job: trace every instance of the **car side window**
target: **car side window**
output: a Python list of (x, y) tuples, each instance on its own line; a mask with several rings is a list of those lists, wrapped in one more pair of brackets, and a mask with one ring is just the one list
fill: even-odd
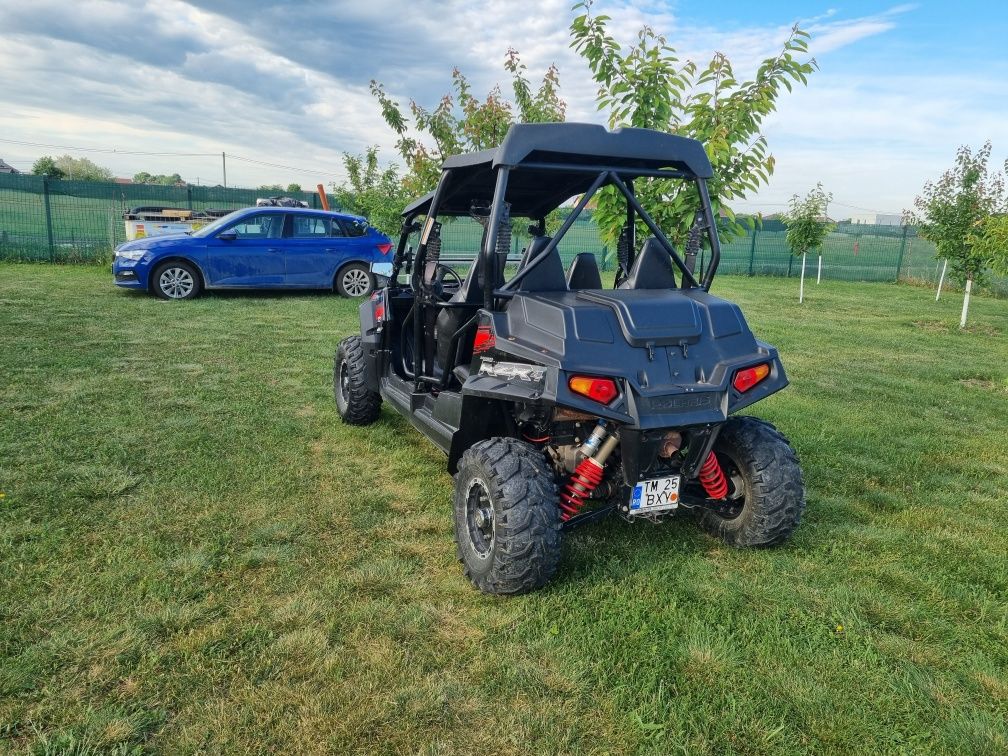
[(345, 229), (347, 237), (357, 237), (366, 236), (368, 231), (367, 222), (349, 219), (341, 219), (341, 222)]
[(238, 239), (255, 239), (278, 238), (282, 235), (284, 216), (280, 213), (257, 214), (243, 218), (229, 227), (224, 231), (235, 233)]
[(290, 230), (289, 234), (291, 238), (325, 238), (329, 236), (329, 220), (325, 217), (302, 215), (292, 215)]

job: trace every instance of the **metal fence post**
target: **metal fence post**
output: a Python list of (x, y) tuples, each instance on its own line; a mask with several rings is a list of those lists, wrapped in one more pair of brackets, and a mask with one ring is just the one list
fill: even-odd
[(54, 242), (52, 224), (48, 178), (43, 176), (43, 193), (47, 232), (50, 260), (50, 262), (55, 262), (55, 257)]
[(754, 274), (754, 260), (756, 243), (756, 239), (758, 232), (758, 226), (754, 226), (752, 230), (752, 236), (750, 248), (749, 265), (748, 274), (751, 278)]
[(794, 255), (793, 253), (789, 253), (789, 261), (787, 277), (790, 277), (792, 273), (792, 267), (794, 259)]
[(192, 190), (191, 186), (187, 186), (187, 201), (188, 208), (191, 212), (193, 208)]
[(908, 226), (904, 225), (902, 229), (902, 236), (901, 243), (895, 276), (895, 282), (898, 283), (900, 279), (900, 273), (901, 271), (907, 244)]

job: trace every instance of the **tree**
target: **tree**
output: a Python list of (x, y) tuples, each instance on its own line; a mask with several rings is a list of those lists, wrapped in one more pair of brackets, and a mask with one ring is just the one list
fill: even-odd
[(363, 156), (344, 153), (343, 160), (348, 177), (349, 185), (334, 186), (334, 193), (341, 207), (349, 212), (366, 217), (373, 226), (393, 238), (398, 236), (401, 225), (401, 211), (411, 198), (399, 177), (397, 166), (391, 165), (382, 171), (379, 166), (378, 146), (369, 146)]
[(970, 297), (974, 284), (982, 284), (988, 268), (993, 264), (1000, 265), (1000, 256), (994, 248), (1000, 235), (1000, 221), (992, 220), (992, 216), (1008, 212), (1004, 178), (1008, 171), (1008, 159), (1001, 172), (988, 173), (988, 165), (992, 144), (989, 140), (975, 153), (967, 146), (961, 146), (957, 152), (956, 165), (947, 171), (935, 182), (927, 182), (915, 201), (915, 210), (905, 212), (905, 221), (918, 225), (918, 234), (935, 245), (937, 256), (948, 260), (953, 278), (966, 285), (960, 327), (966, 327)]
[(527, 69), (514, 49), (508, 49), (504, 67), (512, 76), (514, 104), (504, 98), (499, 86), (494, 87), (482, 101), (473, 96), (467, 79), (457, 68), (452, 71), (452, 91), (444, 95), (435, 107), (428, 109), (411, 100), (409, 110), (413, 120), (412, 126), (398, 103), (387, 94), (382, 83), (371, 80), (371, 91), (379, 103), (384, 120), (398, 135), (396, 146), (408, 173), (403, 179), (407, 195), (415, 197), (431, 191), (437, 184), (443, 162), (449, 155), (486, 149), (499, 145), (512, 123), (558, 122), (565, 120), (566, 103), (559, 96), (559, 72), (554, 64), (547, 69), (537, 90), (533, 91), (527, 76)]
[(284, 187), (280, 184), (270, 184), (266, 185), (261, 185), (258, 187), (258, 191), (265, 192), (276, 193), (280, 193), (284, 192)]
[[(692, 60), (681, 61), (665, 37), (646, 25), (639, 30), (636, 41), (626, 50), (608, 31), (609, 16), (591, 14), (592, 0), (586, 0), (574, 6), (585, 11), (570, 23), (571, 45), (587, 63), (598, 86), (597, 101), (599, 110), (608, 112), (609, 127), (628, 126), (657, 129), (702, 141), (715, 171), (708, 185), (720, 232), (729, 238), (745, 231), (728, 204), (765, 184), (774, 170), (774, 159), (760, 130), (763, 119), (774, 110), (784, 87), (790, 92), (794, 83), (804, 84), (816, 67), (815, 59), (799, 60), (807, 51), (808, 33), (794, 26), (778, 54), (761, 62), (753, 79), (739, 83), (728, 58), (718, 51), (701, 71)], [(674, 186), (667, 180), (637, 180), (634, 188), (643, 206), (674, 243), (685, 244), (700, 207), (699, 198), (687, 183)], [(615, 245), (625, 221), (624, 200), (609, 186), (599, 193), (595, 218), (606, 242)], [(642, 243), (649, 233), (642, 224), (637, 237)]]
[(788, 244), (794, 255), (801, 255), (802, 265), (799, 302), (803, 303), (806, 256), (809, 251), (820, 249), (827, 235), (834, 227), (827, 217), (826, 212), (829, 203), (832, 199), (832, 194), (824, 191), (821, 182), (802, 199), (798, 194), (793, 195), (789, 203), (790, 209), (781, 216), (787, 230), (786, 236)]
[(177, 173), (172, 173), (169, 175), (165, 173), (149, 173), (145, 170), (141, 170), (140, 172), (133, 175), (133, 183), (152, 183), (161, 186), (179, 186), (185, 184), (185, 180)]
[(985, 261), (985, 265), (1001, 276), (1008, 276), (1008, 215), (996, 215), (988, 218), (983, 222), (981, 232), (972, 232), (970, 242), (975, 253), (980, 258)]
[(46, 177), (52, 179), (63, 179), (65, 175), (61, 168), (56, 165), (56, 161), (51, 156), (42, 156), (34, 162), (31, 171), (32, 174)]
[[(37, 159), (30, 172), (48, 176), (52, 178), (68, 178), (75, 181), (111, 181), (113, 177), (112, 171), (105, 167), (97, 164), (85, 157), (72, 157), (68, 154), (53, 158), (46, 155)], [(54, 167), (63, 175), (55, 175), (50, 171)], [(47, 168), (50, 172), (42, 172), (35, 169), (36, 167)]]
[(292, 194), (298, 193), (302, 192), (302, 188), (300, 184), (296, 183), (289, 183), (286, 189), (287, 193)]
[(147, 172), (141, 172), (134, 175), (133, 182), (140, 184), (175, 186), (184, 185), (187, 183), (181, 178), (180, 174), (176, 173), (170, 175), (160, 174), (151, 174)]

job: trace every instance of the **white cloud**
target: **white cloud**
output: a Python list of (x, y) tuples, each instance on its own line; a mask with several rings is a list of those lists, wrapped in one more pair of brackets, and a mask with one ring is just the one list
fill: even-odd
[[(0, 80), (4, 81), (0, 134), (8, 139), (59, 144), (107, 146), (136, 150), (218, 153), (223, 150), (269, 162), (311, 169), (307, 174), (229, 161), (229, 183), (315, 182), (340, 177), (340, 151), (360, 151), (368, 144), (379, 143), (386, 158), (393, 157), (394, 136), (381, 120), (367, 83), (378, 78), (404, 105), (411, 95), (430, 106), (448, 89), (453, 65), (465, 71), (478, 95), (509, 79), (502, 65), (507, 47), (517, 47), (535, 79), (552, 63), (558, 64), (569, 120), (605, 121), (595, 106), (595, 88), (585, 64), (569, 46), (570, 0), (498, 3), (373, 0), (366, 2), (306, 0), (294, 10), (284, 4), (238, 0), (165, 0), (136, 4), (83, 0), (74, 4), (37, 0), (30, 5), (0, 7), (0, 26), (7, 33), (0, 49)], [(896, 211), (908, 205), (919, 186), (949, 164), (958, 143), (978, 144), (1003, 132), (1007, 106), (1003, 104), (1004, 67), (967, 77), (930, 78), (898, 69), (864, 75), (835, 65), (837, 51), (894, 31), (914, 7), (904, 5), (855, 19), (829, 7), (802, 22), (813, 32), (812, 49), (822, 67), (808, 85), (783, 98), (764, 128), (778, 162), (776, 176), (749, 204), (782, 202), (820, 180), (839, 198), (867, 207)], [(613, 17), (611, 29), (625, 44), (633, 41), (640, 26), (647, 23), (681, 48), (682, 57), (705, 62), (714, 49), (727, 53), (740, 77), (751, 75), (762, 59), (775, 53), (790, 31), (792, 18), (741, 28), (687, 24), (665, 3), (654, 0), (610, 0), (594, 8)], [(92, 155), (124, 176), (140, 170), (183, 173), (186, 178), (219, 181), (217, 158)], [(15, 165), (26, 166), (43, 150), (0, 142), (0, 154)]]

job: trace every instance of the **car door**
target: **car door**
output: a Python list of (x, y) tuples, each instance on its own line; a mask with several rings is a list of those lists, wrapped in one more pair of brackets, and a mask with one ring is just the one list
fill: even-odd
[(315, 288), (328, 288), (332, 286), (341, 255), (341, 246), (344, 241), (342, 228), (330, 216), (308, 213), (289, 213), (284, 232), (285, 284), (292, 287)]
[(285, 264), (282, 248), (282, 236), (285, 214), (277, 211), (249, 214), (228, 225), (207, 241), (208, 275), (211, 286), (230, 287), (265, 287), (282, 286), (284, 282)]

